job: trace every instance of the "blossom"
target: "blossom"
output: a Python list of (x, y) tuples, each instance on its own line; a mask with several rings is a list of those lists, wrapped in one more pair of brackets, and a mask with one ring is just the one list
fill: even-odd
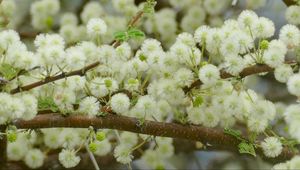
[(98, 36), (106, 33), (107, 31), (107, 27), (106, 22), (99, 18), (92, 18), (94, 19), (90, 19), (87, 24), (87, 33), (91, 36)]
[(114, 157), (116, 157), (117, 161), (123, 164), (127, 164), (131, 162), (133, 158), (133, 156), (131, 154), (131, 149), (126, 145), (121, 145), (123, 144), (119, 145), (115, 148), (114, 153)]
[(264, 140), (261, 144), (264, 154), (268, 157), (269, 157), (273, 158), (278, 156), (282, 151), (283, 147), (282, 148), (282, 143), (280, 142), (278, 138), (274, 137), (269, 137), (265, 139)]
[(60, 163), (66, 168), (71, 168), (76, 166), (80, 161), (80, 157), (78, 156), (76, 156), (76, 152), (74, 150), (70, 150), (64, 149), (59, 153), (58, 158)]
[(89, 96), (85, 98), (81, 101), (80, 101), (79, 105), (79, 109), (78, 110), (82, 113), (80, 114), (85, 114), (91, 116), (95, 116), (100, 112), (98, 111), (102, 108), (99, 106), (101, 106), (97, 99), (97, 98), (90, 96)]
[(119, 114), (122, 114), (128, 111), (130, 106), (130, 100), (127, 95), (122, 93), (120, 93), (113, 95), (110, 102), (111, 104), (112, 110)]
[(42, 150), (36, 149), (33, 149), (29, 150), (26, 154), (25, 158), (25, 162), (27, 166), (33, 169), (38, 168), (42, 166), (44, 162), (45, 156), (41, 151)]
[(220, 78), (220, 73), (217, 67), (211, 64), (208, 64), (200, 68), (199, 73), (199, 79), (205, 84), (210, 85), (214, 85)]

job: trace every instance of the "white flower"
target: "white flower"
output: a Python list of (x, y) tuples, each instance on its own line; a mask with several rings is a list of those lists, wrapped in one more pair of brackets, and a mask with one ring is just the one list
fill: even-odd
[(240, 49), (239, 39), (238, 39), (235, 37), (232, 36), (224, 40), (222, 44), (221, 45), (220, 51), (223, 56), (225, 57), (230, 56), (235, 56), (239, 53)]
[(108, 139), (106, 139), (102, 141), (97, 141), (97, 140), (93, 142), (96, 144), (97, 148), (97, 150), (93, 153), (98, 156), (103, 156), (111, 152), (112, 145), (111, 144)]
[(120, 140), (122, 144), (123, 145), (127, 145), (128, 147), (129, 148), (135, 146), (138, 142), (138, 137), (136, 133), (128, 132), (123, 132), (120, 136)]
[(25, 162), (27, 166), (33, 169), (38, 168), (42, 166), (44, 162), (45, 156), (41, 151), (42, 150), (36, 149), (33, 149), (29, 150), (26, 154), (25, 158)]
[(208, 64), (200, 68), (199, 73), (199, 79), (205, 84), (210, 85), (214, 85), (220, 78), (220, 74), (219, 69), (215, 66), (211, 64)]
[(248, 127), (250, 131), (258, 133), (260, 133), (264, 131), (268, 125), (268, 121), (265, 119), (257, 119), (259, 118), (255, 117), (256, 118), (250, 117), (247, 122)]
[(291, 161), (288, 162), (289, 165), (289, 169), (291, 170), (295, 169), (299, 169), (300, 165), (300, 156), (296, 155), (298, 156), (294, 156), (291, 160)]
[(64, 128), (59, 135), (59, 143), (61, 143), (62, 144), (64, 148), (70, 149), (74, 148), (79, 145), (80, 145), (80, 139), (79, 135), (74, 129), (68, 128)]
[(128, 112), (130, 105), (130, 101), (129, 97), (125, 94), (121, 93), (119, 93), (112, 96), (111, 100), (111, 104), (112, 110), (118, 114), (123, 114), (127, 112)]
[(8, 143), (7, 148), (7, 155), (9, 160), (18, 161), (22, 159), (23, 159), (23, 158), (27, 153), (28, 149), (27, 144), (26, 142), (22, 142), (19, 140), (16, 141), (12, 143)]
[(281, 163), (274, 165), (272, 168), (272, 170), (285, 170), (289, 169), (289, 165), (286, 163)]
[(80, 161), (80, 157), (78, 156), (76, 156), (76, 154), (75, 150), (71, 150), (63, 149), (59, 154), (58, 158), (60, 163), (66, 168), (71, 168), (76, 166)]
[(256, 23), (255, 22), (253, 33), (254, 36), (260, 38), (268, 38), (274, 35), (275, 31), (275, 27), (273, 22), (271, 20), (264, 17), (260, 17)]
[(93, 18), (89, 20), (87, 24), (87, 33), (92, 37), (102, 35), (106, 33), (107, 31), (107, 26), (106, 24), (102, 19), (98, 18)]
[(61, 130), (60, 130), (56, 128), (53, 128), (49, 129), (42, 129), (44, 135), (43, 136), (43, 140), (45, 145), (50, 148), (53, 149), (57, 149), (61, 144), (61, 140), (59, 139), (60, 137)]
[(280, 29), (279, 38), (282, 41), (287, 45), (288, 49), (292, 49), (300, 45), (300, 31), (297, 27), (293, 25), (287, 24)]
[(133, 156), (131, 154), (131, 148), (130, 148), (126, 145), (121, 145), (123, 144), (119, 145), (115, 148), (114, 152), (114, 156), (117, 160), (119, 162), (123, 164), (127, 164), (131, 162), (133, 158)]
[(290, 24), (299, 25), (300, 23), (300, 6), (296, 5), (292, 5), (288, 7), (285, 14), (285, 17)]
[(181, 68), (175, 73), (174, 78), (176, 82), (177, 82), (179, 86), (183, 87), (184, 86), (190, 86), (192, 84), (194, 76), (192, 71), (186, 68)]
[(242, 28), (246, 29), (248, 31), (249, 31), (248, 29), (253, 29), (253, 28), (256, 24), (258, 22), (258, 18), (257, 14), (253, 11), (247, 10), (245, 10), (241, 12), (238, 18), (238, 22), (241, 27)]
[(300, 96), (300, 74), (295, 74), (293, 75), (288, 79), (287, 86), (289, 92), (294, 95), (299, 96)]
[(209, 107), (208, 109), (207, 107), (203, 113), (202, 112), (203, 116), (203, 123), (202, 121), (203, 126), (208, 127), (216, 127), (218, 124), (220, 120), (219, 112), (218, 114), (215, 109), (213, 107)]
[(32, 95), (28, 95), (30, 94), (26, 95), (22, 95), (22, 100), (25, 106), (25, 110), (26, 109), (23, 115), (22, 114), (22, 119), (27, 120), (33, 119), (36, 116), (38, 107), (38, 102), (36, 98)]
[(148, 55), (151, 53), (153, 53), (155, 51), (162, 51), (161, 43), (158, 41), (154, 39), (146, 39), (143, 43), (141, 47), (141, 50), (143, 54)]
[(269, 50), (265, 51), (265, 52), (263, 56), (263, 61), (268, 65), (271, 67), (275, 68), (283, 64), (284, 60), (285, 60), (285, 56), (277, 51), (278, 50)]
[(286, 64), (283, 64), (275, 68), (274, 75), (276, 80), (280, 82), (285, 83), (288, 81), (289, 77), (293, 75), (293, 70), (291, 66)]
[(201, 26), (195, 31), (194, 38), (196, 42), (202, 45), (204, 45), (205, 41), (206, 41), (206, 37), (210, 28), (209, 26), (203, 25), (205, 26)]
[(101, 108), (101, 106), (97, 99), (97, 98), (90, 96), (89, 96), (85, 98), (81, 101), (80, 100), (79, 106), (79, 110), (80, 114), (88, 115), (92, 117), (92, 116), (96, 116), (99, 112), (99, 111)]
[(269, 137), (263, 140), (265, 141), (261, 143), (262, 148), (264, 153), (267, 157), (271, 157), (272, 158), (277, 157), (281, 153), (283, 148), (282, 145), (282, 144), (278, 138), (274, 137)]
[(63, 25), (72, 25), (76, 26), (78, 24), (78, 20), (76, 15), (75, 14), (70, 12), (67, 12), (63, 14), (60, 19), (60, 24)]
[(225, 64), (224, 64), (226, 68), (225, 67), (226, 71), (226, 72), (230, 73), (232, 75), (238, 76), (241, 71), (247, 66), (245, 61), (242, 57), (238, 56), (226, 56), (225, 60)]

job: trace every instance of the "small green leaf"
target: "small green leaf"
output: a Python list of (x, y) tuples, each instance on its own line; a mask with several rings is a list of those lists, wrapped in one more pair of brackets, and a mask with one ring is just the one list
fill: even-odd
[(145, 36), (144, 32), (136, 28), (131, 28), (128, 30), (128, 34), (129, 38), (135, 39), (145, 37)]
[(203, 97), (202, 96), (198, 96), (194, 99), (193, 104), (194, 107), (200, 107), (198, 106), (202, 105), (203, 101)]
[(239, 151), (240, 153), (249, 154), (255, 157), (256, 157), (256, 154), (254, 146), (252, 143), (242, 142), (238, 145)]
[(228, 128), (224, 128), (224, 133), (228, 135), (230, 135), (240, 140), (244, 141), (244, 139), (243, 139), (241, 131)]
[(45, 110), (49, 109), (54, 112), (57, 112), (58, 111), (58, 107), (55, 103), (52, 97), (43, 97), (45, 96), (41, 97), (38, 100), (38, 109), (41, 110)]
[(118, 41), (127, 41), (129, 38), (128, 33), (125, 31), (117, 31), (119, 32), (115, 32), (114, 35), (114, 39)]
[(13, 78), (18, 75), (18, 74), (20, 70), (20, 69), (15, 68), (8, 64), (7, 64), (4, 63), (0, 65), (0, 74), (7, 80), (9, 80)]

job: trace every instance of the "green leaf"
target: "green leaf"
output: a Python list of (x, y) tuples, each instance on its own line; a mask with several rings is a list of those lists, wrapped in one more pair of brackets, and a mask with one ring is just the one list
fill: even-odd
[(244, 141), (244, 139), (243, 139), (241, 131), (228, 128), (224, 128), (224, 133), (228, 135), (230, 135), (242, 141)]
[(135, 39), (145, 37), (145, 36), (144, 32), (136, 28), (131, 28), (128, 30), (128, 34), (129, 38)]
[(119, 32), (115, 32), (114, 35), (114, 39), (118, 41), (127, 41), (129, 38), (128, 33), (125, 31), (117, 31)]
[(255, 157), (256, 157), (256, 154), (254, 146), (252, 143), (248, 143), (243, 141), (244, 142), (241, 142), (238, 146), (240, 154), (241, 153), (245, 154), (249, 154)]
[(49, 109), (54, 112), (57, 112), (58, 111), (58, 107), (55, 103), (52, 97), (43, 97), (45, 96), (41, 97), (38, 100), (38, 109), (41, 110), (45, 110)]
[(194, 99), (193, 104), (194, 107), (200, 107), (198, 106), (202, 105), (203, 101), (203, 97), (202, 96), (198, 96)]
[(15, 68), (8, 64), (7, 64), (4, 63), (0, 65), (0, 73), (5, 79), (9, 80), (17, 76), (20, 70), (20, 69)]

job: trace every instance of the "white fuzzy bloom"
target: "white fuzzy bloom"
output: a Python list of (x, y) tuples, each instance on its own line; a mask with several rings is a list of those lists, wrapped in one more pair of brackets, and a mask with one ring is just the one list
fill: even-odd
[(300, 165), (300, 156), (297, 155), (295, 156), (288, 162), (289, 168), (291, 170), (295, 169), (299, 169)]
[(277, 39), (270, 41), (269, 44), (268, 49), (276, 51), (281, 54), (284, 55), (287, 53), (287, 48), (285, 44), (280, 40), (275, 40)]
[(139, 97), (138, 101), (135, 106), (139, 112), (143, 115), (145, 115), (145, 114), (150, 117), (151, 117), (151, 115), (155, 112), (157, 108), (155, 100), (150, 96), (148, 95), (143, 96)]
[(66, 168), (71, 168), (77, 166), (80, 161), (80, 157), (78, 156), (76, 156), (76, 154), (75, 150), (71, 150), (63, 149), (59, 154), (58, 158), (60, 163)]
[(113, 95), (110, 102), (111, 104), (112, 110), (118, 114), (124, 114), (124, 113), (128, 112), (130, 105), (130, 101), (129, 97), (126, 94), (120, 93)]
[(293, 75), (288, 79), (287, 86), (289, 92), (294, 95), (299, 96), (300, 96), (300, 74), (295, 74)]
[(79, 135), (75, 130), (76, 129), (66, 128), (64, 129), (63, 129), (59, 135), (59, 143), (61, 143), (62, 144), (64, 148), (71, 149), (75, 148), (76, 146), (80, 145), (81, 141)]
[(120, 136), (120, 140), (122, 144), (123, 145), (127, 145), (128, 148), (135, 147), (133, 146), (137, 145), (138, 141), (138, 137), (136, 133), (128, 132), (123, 132)]
[(56, 128), (53, 128), (49, 129), (44, 129), (42, 130), (44, 135), (43, 134), (44, 139), (43, 137), (44, 144), (48, 147), (52, 149), (57, 149), (61, 144), (61, 140), (59, 139), (60, 137), (61, 130), (60, 130)]
[(87, 33), (92, 37), (102, 35), (106, 33), (107, 31), (107, 26), (104, 20), (103, 20), (99, 18), (92, 18), (94, 19), (90, 19), (87, 24)]
[(106, 139), (102, 141), (96, 141), (98, 140), (94, 141), (95, 145), (96, 143), (97, 149), (94, 153), (95, 155), (100, 156), (104, 156), (109, 153), (111, 152), (112, 146), (108, 139)]
[(283, 148), (282, 145), (282, 144), (278, 138), (274, 137), (269, 137), (263, 140), (265, 141), (261, 143), (262, 148), (264, 153), (267, 157), (271, 157), (272, 158), (277, 157), (281, 153)]
[(180, 34), (179, 34), (176, 39), (176, 41), (184, 44), (190, 47), (194, 47), (195, 45), (195, 41), (193, 37), (194, 36), (189, 33), (185, 32), (184, 32)]
[(194, 77), (193, 72), (190, 70), (186, 68), (182, 68), (180, 69), (175, 73), (174, 78), (176, 82), (177, 82), (179, 86), (183, 87), (184, 86), (190, 86), (192, 84)]
[(256, 24), (257, 23), (259, 18), (258, 18), (257, 14), (253, 11), (249, 10), (245, 10), (243, 11), (242, 11), (238, 17), (238, 22), (241, 28), (243, 28), (247, 30), (248, 32), (249, 30), (247, 29), (253, 29), (253, 28)]
[(101, 106), (97, 99), (97, 98), (91, 96), (84, 98), (81, 102), (80, 100), (79, 106), (79, 110), (80, 114), (82, 114), (87, 115), (91, 117), (96, 116), (99, 112), (99, 111), (101, 108)]
[(288, 80), (293, 74), (293, 70), (291, 66), (286, 64), (283, 64), (275, 68), (274, 75), (276, 80), (282, 83), (286, 83)]
[(245, 61), (242, 57), (238, 56), (227, 56), (225, 59), (225, 68), (227, 72), (233, 75), (238, 76), (241, 71), (247, 66)]
[(240, 40), (235, 37), (231, 36), (224, 40), (222, 44), (221, 45), (220, 51), (223, 56), (225, 57), (230, 56), (234, 56), (238, 54), (240, 50), (240, 45), (238, 41)]
[(299, 119), (300, 121), (300, 105), (298, 104), (293, 104), (289, 106), (288, 106), (285, 111), (284, 113), (284, 117), (287, 124), (290, 124), (294, 122), (294, 121), (298, 122)]
[(133, 158), (133, 156), (131, 154), (131, 148), (130, 148), (126, 145), (121, 145), (123, 144), (119, 145), (115, 148), (114, 152), (114, 156), (117, 160), (119, 162), (123, 164), (127, 164), (131, 162)]
[(288, 7), (285, 13), (285, 17), (289, 24), (290, 22), (290, 24), (299, 25), (300, 23), (300, 6), (298, 5), (292, 5)]
[(22, 142), (19, 140), (16, 141), (11, 143), (11, 142), (8, 143), (7, 148), (7, 155), (9, 160), (18, 161), (19, 161), (24, 158), (24, 157), (27, 153), (28, 149), (27, 143), (26, 142)]
[(36, 149), (33, 149), (29, 150), (26, 154), (25, 158), (25, 162), (27, 166), (33, 169), (38, 168), (42, 166), (44, 162), (45, 156), (41, 151), (42, 150)]
[(268, 38), (274, 35), (275, 31), (275, 27), (273, 22), (271, 20), (264, 17), (260, 17), (256, 23), (255, 22), (253, 33), (254, 36), (260, 38)]
[(141, 50), (143, 54), (148, 55), (154, 52), (155, 51), (162, 51), (161, 43), (158, 41), (154, 39), (146, 39), (143, 43), (141, 47)]
[(63, 25), (72, 25), (76, 26), (78, 24), (78, 20), (76, 15), (74, 13), (68, 12), (66, 13), (65, 13), (61, 16), (60, 20), (60, 24)]
[(113, 92), (117, 90), (118, 89), (118, 85), (117, 81), (109, 77), (105, 78), (96, 77), (96, 78), (91, 81), (89, 87), (90, 85), (90, 89), (93, 95), (97, 97), (102, 97), (106, 96), (109, 92)]
[(282, 170), (289, 169), (289, 164), (285, 163), (281, 163), (274, 165), (272, 168), (272, 170)]
[(9, 46), (18, 42), (20, 42), (20, 38), (18, 33), (16, 31), (12, 30), (4, 30), (6, 31), (1, 31), (0, 34), (0, 53), (2, 50), (6, 50)]
[(132, 53), (130, 45), (126, 42), (123, 42), (121, 45), (116, 48), (116, 51), (117, 57), (123, 61), (126, 61), (131, 57)]
[(292, 49), (300, 45), (300, 31), (297, 27), (293, 25), (288, 24), (284, 26), (280, 29), (279, 38), (280, 40), (285, 43), (288, 48), (288, 49)]
[(206, 37), (210, 28), (209, 26), (203, 25), (205, 26), (200, 26), (200, 27), (196, 29), (194, 36), (195, 41), (200, 44), (203, 45), (204, 42), (205, 44), (206, 38)]
[(277, 52), (279, 51), (276, 50), (269, 50), (265, 51), (265, 52), (263, 56), (263, 61), (268, 65), (271, 67), (275, 68), (283, 64), (284, 60), (285, 60), (285, 56), (282, 54)]
[(208, 64), (200, 68), (199, 73), (199, 79), (205, 84), (210, 85), (214, 85), (220, 78), (220, 74), (219, 69), (215, 66), (211, 64)]
[(247, 123), (249, 130), (253, 132), (260, 133), (264, 131), (267, 127), (268, 125), (268, 121), (264, 119), (259, 119), (256, 117), (254, 118), (250, 117), (247, 121)]
[(38, 107), (38, 102), (36, 98), (32, 95), (28, 95), (30, 94), (26, 95), (22, 95), (21, 99), (23, 102), (26, 110), (25, 111), (23, 115), (22, 114), (22, 119), (27, 120), (33, 119), (36, 116)]
[(202, 121), (203, 126), (212, 128), (217, 126), (220, 120), (220, 117), (218, 112), (216, 112), (216, 110), (212, 107), (208, 107), (210, 108), (206, 108), (203, 114), (203, 123)]

